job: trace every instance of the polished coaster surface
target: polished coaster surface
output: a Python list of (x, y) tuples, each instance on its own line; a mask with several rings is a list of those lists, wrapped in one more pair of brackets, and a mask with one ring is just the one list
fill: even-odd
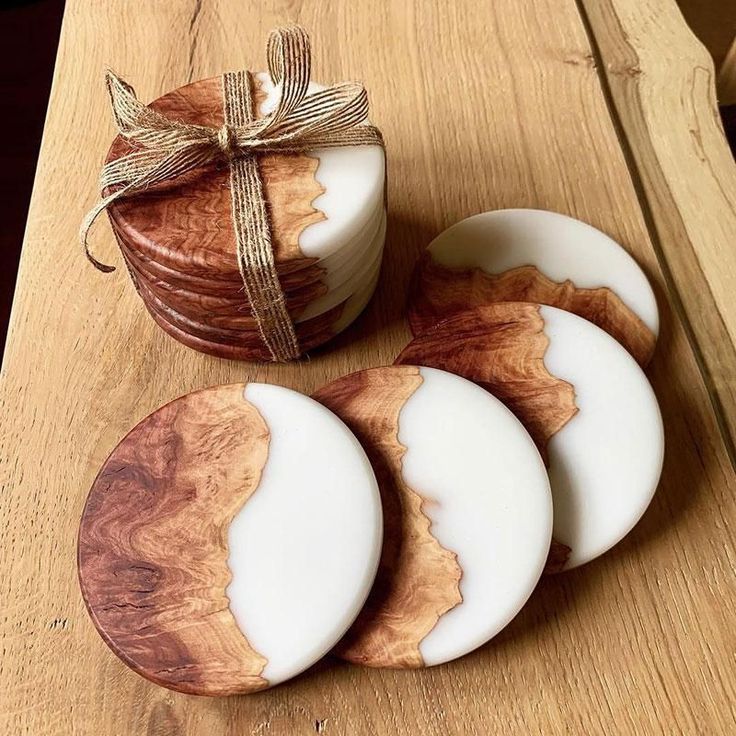
[(554, 506), (554, 541), (547, 571), (576, 567), (604, 553), (628, 533), (648, 507), (660, 478), (664, 448), (663, 426), (656, 398), (641, 368), (619, 343), (594, 325), (581, 318), (557, 308), (524, 303), (500, 303), (456, 315), (413, 339), (397, 359), (396, 363), (426, 365), (460, 374), (490, 391), (509, 407), (531, 434), (548, 465)]
[(413, 334), (418, 334), (458, 312), (495, 302), (522, 301), (551, 305), (575, 313), (594, 323), (617, 339), (643, 366), (648, 363), (654, 351), (659, 323), (656, 301), (650, 285), (636, 261), (616, 242), (600, 231), (580, 221), (554, 212), (526, 209), (511, 209), (487, 212), (460, 221), (439, 235), (429, 246), (416, 267), (409, 306), (409, 319)]
[(382, 511), (376, 480), (364, 451), (344, 424), (316, 401), (280, 386), (252, 383), (215, 387), (188, 394), (160, 408), (137, 425), (112, 452), (92, 486), (80, 524), (78, 555), (80, 584), (90, 614), (103, 639), (132, 669), (158, 684), (187, 693), (211, 695), (246, 693), (272, 686), (301, 672), (331, 649), (356, 618), (373, 583), (379, 559), (382, 534)]
[(384, 511), (384, 542), (377, 580), (362, 612), (335, 652), (351, 662), (382, 667), (420, 667), (438, 664), (464, 655), (492, 638), (515, 616), (536, 585), (548, 554), (552, 524), (551, 496), (544, 465), (529, 435), (502, 403), (471, 382), (447, 372), (410, 366), (396, 366), (364, 370), (338, 379), (317, 391), (314, 397), (341, 417), (361, 441), (377, 474)]

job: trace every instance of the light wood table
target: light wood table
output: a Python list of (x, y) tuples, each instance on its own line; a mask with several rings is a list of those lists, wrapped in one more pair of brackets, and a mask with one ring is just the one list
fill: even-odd
[[(736, 391), (736, 174), (716, 114), (712, 62), (685, 25), (673, 0), (396, 1), (70, 0), (66, 12), (0, 385), (0, 639), (0, 734), (49, 734), (259, 734), (487, 734), (496, 733), (734, 734), (736, 580), (734, 575)], [(543, 580), (523, 611), (495, 641), (457, 662), (425, 671), (373, 671), (329, 660), (294, 682), (254, 696), (205, 700), (165, 691), (136, 676), (111, 654), (87, 618), (75, 575), (76, 530), (84, 500), (97, 468), (125, 431), (163, 402), (198, 387), (235, 380), (270, 380), (309, 391), (350, 370), (391, 362), (407, 339), (403, 302), (413, 259), (436, 233), (478, 210), (515, 206), (549, 208), (584, 219), (620, 240), (645, 268), (655, 287), (663, 319), (661, 339), (650, 373), (666, 422), (667, 453), (663, 479), (653, 505), (632, 535), (604, 558), (568, 574)], [(270, 27), (291, 19), (311, 30), (316, 76), (326, 82), (361, 77), (372, 94), (372, 117), (385, 130), (390, 164), (390, 221), (382, 284), (366, 316), (330, 348), (297, 365), (260, 366), (206, 358), (171, 341), (147, 317), (122, 268), (111, 277), (89, 268), (75, 240), (79, 220), (93, 200), (97, 171), (113, 133), (100, 73), (108, 64), (133, 81), (142, 99), (227, 69), (263, 66), (263, 42)], [(94, 234), (100, 256), (116, 259), (112, 236), (104, 224)]]

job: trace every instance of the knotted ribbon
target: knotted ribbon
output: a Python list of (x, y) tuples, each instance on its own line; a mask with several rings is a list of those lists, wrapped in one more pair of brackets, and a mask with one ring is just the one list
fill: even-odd
[(91, 263), (104, 273), (116, 270), (96, 260), (88, 247), (88, 232), (98, 216), (114, 202), (217, 161), (227, 161), (230, 171), (231, 205), (236, 241), (237, 261), (248, 299), (262, 339), (274, 360), (288, 360), (300, 356), (299, 344), (278, 277), (271, 241), (269, 220), (257, 160), (259, 152), (295, 153), (317, 148), (384, 144), (380, 131), (366, 122), (369, 106), (365, 87), (355, 82), (341, 83), (306, 96), (311, 74), (310, 44), (306, 32), (296, 25), (272, 30), (267, 43), (268, 71), (280, 94), (276, 109), (261, 118), (254, 117), (251, 74), (246, 71), (223, 74), (224, 124), (219, 128), (183, 123), (156, 112), (139, 101), (132, 87), (109, 70), (105, 78), (115, 121), (121, 135), (135, 150), (104, 165), (99, 182), (104, 195), (86, 216), (80, 229), (80, 240)]

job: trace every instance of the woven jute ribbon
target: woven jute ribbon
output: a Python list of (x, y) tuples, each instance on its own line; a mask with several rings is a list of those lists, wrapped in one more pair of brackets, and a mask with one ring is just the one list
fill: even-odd
[(258, 153), (267, 152), (295, 153), (313, 149), (361, 145), (384, 145), (380, 131), (366, 122), (369, 108), (366, 91), (361, 84), (353, 82), (340, 83), (307, 96), (311, 67), (310, 43), (306, 32), (296, 25), (272, 30), (267, 45), (269, 73), (280, 94), (276, 109), (261, 118), (255, 118), (251, 74), (246, 71), (223, 74), (224, 123), (220, 128), (182, 123), (155, 111), (138, 101), (133, 88), (111, 71), (105, 76), (114, 116), (120, 134), (133, 146), (133, 151), (103, 166), (100, 183), (103, 195), (83, 221), (79, 236), (88, 259), (101, 271), (110, 272), (116, 269), (97, 260), (88, 247), (88, 233), (95, 219), (114, 202), (217, 161), (227, 161), (230, 170), (231, 204), (237, 259), (246, 294), (261, 336), (273, 360), (282, 361), (299, 357), (301, 351), (278, 277), (272, 245), (268, 210), (258, 166)]

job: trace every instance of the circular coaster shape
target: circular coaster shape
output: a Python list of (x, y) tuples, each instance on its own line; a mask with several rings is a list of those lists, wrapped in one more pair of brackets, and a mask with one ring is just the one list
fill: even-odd
[(656, 398), (641, 368), (619, 343), (594, 325), (581, 318), (557, 308), (524, 303), (500, 303), (456, 315), (414, 339), (396, 359), (398, 364), (419, 364), (451, 371), (480, 384), (506, 404), (530, 432), (548, 465), (554, 508), (554, 541), (547, 571), (576, 567), (604, 553), (628, 533), (647, 509), (658, 484), (663, 461), (664, 439), (662, 422)]
[(526, 209), (509, 209), (484, 213), (463, 220), (440, 234), (430, 245), (416, 267), (409, 307), (409, 321), (413, 334), (419, 334), (459, 311), (496, 302), (524, 301), (554, 306), (574, 313), (592, 322), (613, 336), (644, 366), (648, 363), (654, 351), (658, 329), (658, 312), (655, 298), (647, 279), (634, 259), (615, 241), (590, 225), (554, 212)]
[[(385, 156), (381, 146), (351, 146), (293, 154), (277, 152), (262, 153), (258, 158), (265, 198), (268, 203), (275, 264), (280, 275), (300, 270), (305, 283), (321, 276), (320, 265), (330, 270), (327, 259), (338, 254), (361, 234), (383, 207)], [(228, 167), (212, 166), (205, 172), (190, 172), (170, 182), (150, 187), (146, 192), (115, 202), (108, 210), (111, 221), (128, 249), (160, 263), (167, 268), (205, 279), (241, 281), (234, 242)], [(149, 104), (152, 109), (186, 123), (220, 127), (224, 122), (222, 78), (215, 77), (195, 82), (167, 93)], [(267, 73), (253, 75), (253, 92), (259, 118), (274, 109), (281, 91), (273, 85)], [(113, 160), (132, 149), (122, 136), (117, 136), (108, 154), (108, 160)], [(310, 95), (323, 87), (314, 82), (309, 88)]]
[(183, 396), (149, 415), (122, 440), (105, 463), (91, 488), (80, 526), (78, 556), (81, 589), (91, 617), (106, 643), (135, 671), (158, 684), (182, 692), (206, 695), (246, 693), (272, 686), (303, 671), (334, 646), (359, 613), (375, 577), (382, 537), (381, 505), (376, 480), (364, 451), (342, 422), (314, 400), (280, 386), (252, 383), (209, 388)]
[(384, 512), (384, 544), (376, 582), (364, 609), (335, 652), (351, 662), (381, 667), (418, 667), (435, 665), (462, 656), (492, 638), (516, 615), (534, 588), (542, 572), (550, 545), (552, 511), (548, 477), (532, 439), (501, 402), (469, 381), (444, 371), (410, 366), (395, 366), (361, 371), (336, 380), (319, 390), (314, 397), (341, 417), (361, 441), (377, 474)]

